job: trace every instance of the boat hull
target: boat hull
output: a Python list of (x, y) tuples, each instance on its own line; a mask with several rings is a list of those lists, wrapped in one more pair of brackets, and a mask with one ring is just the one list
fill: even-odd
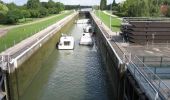
[(60, 42), (58, 43), (58, 47), (56, 47), (60, 50), (70, 50), (74, 49), (74, 38), (71, 36), (63, 36), (61, 37), (60, 38)]
[(89, 35), (85, 35), (81, 37), (80, 42), (79, 44), (82, 45), (93, 45), (93, 41), (90, 33), (85, 33)]

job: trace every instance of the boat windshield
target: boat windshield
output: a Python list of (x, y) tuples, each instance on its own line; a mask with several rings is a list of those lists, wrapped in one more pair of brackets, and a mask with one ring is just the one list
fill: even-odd
[(70, 44), (70, 41), (64, 41), (64, 45), (67, 46), (71, 45)]

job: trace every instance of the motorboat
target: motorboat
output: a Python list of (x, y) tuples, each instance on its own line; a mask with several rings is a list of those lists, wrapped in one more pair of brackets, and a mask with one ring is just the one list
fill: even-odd
[(80, 45), (92, 45), (93, 43), (93, 42), (92, 38), (91, 33), (83, 33), (80, 40)]
[(61, 50), (70, 50), (74, 49), (74, 37), (73, 36), (69, 36), (61, 34), (63, 35), (60, 37), (60, 40), (58, 44), (58, 49)]
[(90, 23), (90, 19), (80, 19), (79, 21), (78, 19), (76, 23), (79, 24), (86, 24)]
[(85, 33), (93, 33), (94, 32), (94, 28), (90, 25), (88, 25), (84, 27), (83, 30)]

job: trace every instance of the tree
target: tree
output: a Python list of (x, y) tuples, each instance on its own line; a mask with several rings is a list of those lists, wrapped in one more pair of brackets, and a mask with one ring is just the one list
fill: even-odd
[(113, 4), (113, 6), (117, 5), (115, 0), (113, 0), (112, 6)]
[(21, 10), (21, 12), (23, 16), (23, 17), (25, 20), (25, 22), (27, 17), (28, 19), (31, 15), (29, 11), (25, 10)]
[(106, 9), (107, 5), (107, 1), (105, 0), (101, 0), (100, 3), (100, 9), (102, 10)]
[(14, 10), (10, 10), (7, 14), (6, 19), (6, 23), (9, 24), (16, 24), (19, 20), (19, 19), (23, 18), (23, 16), (21, 12), (19, 11), (21, 10), (15, 9)]
[(55, 6), (55, 2), (53, 0), (49, 0), (47, 4), (47, 8), (54, 8)]
[(126, 16), (133, 17), (141, 17), (146, 16), (144, 17), (155, 16), (159, 16), (160, 14), (160, 9), (159, 11), (160, 7), (159, 2), (158, 2), (155, 0), (126, 0), (121, 6), (119, 9), (122, 9), (118, 11), (120, 12), (124, 12)]
[(39, 9), (40, 7), (40, 1), (38, 0), (28, 0), (27, 4), (27, 8), (30, 9)]
[(58, 10), (59, 12), (64, 10), (64, 4), (59, 2), (56, 2), (55, 6)]
[(168, 7), (168, 10), (166, 16), (169, 17), (170, 17), (170, 7)]
[(8, 7), (3, 4), (0, 3), (0, 19), (3, 19), (7, 13), (8, 11)]
[(18, 6), (14, 3), (8, 3), (10, 4), (6, 4), (6, 5), (9, 9), (10, 10), (18, 9)]
[(40, 16), (38, 17), (44, 17), (48, 15), (49, 15), (48, 10), (48, 9), (43, 7), (38, 11), (40, 12)]
[(39, 18), (40, 16), (39, 10), (29, 10), (31, 17), (32, 18)]

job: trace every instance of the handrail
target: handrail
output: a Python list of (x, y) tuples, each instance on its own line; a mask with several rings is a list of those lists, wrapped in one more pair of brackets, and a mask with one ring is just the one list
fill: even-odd
[[(142, 64), (144, 69), (145, 67), (147, 70), (147, 71), (145, 70), (143, 71), (147, 73), (143, 75), (147, 76), (145, 77), (148, 77), (149, 80), (156, 88), (166, 99), (170, 99), (170, 94), (169, 96), (170, 90), (170, 89), (157, 75), (153, 73), (153, 71), (145, 64), (141, 61), (141, 59), (136, 56), (133, 58), (137, 58), (137, 60), (139, 60)], [(149, 76), (151, 74), (154, 76), (151, 76), (155, 78), (153, 79), (150, 77)], [(168, 91), (163, 90), (165, 89), (165, 87)], [(147, 72), (148, 70), (149, 72), (148, 74)], [(157, 83), (157, 79), (158, 80), (158, 84)], [(159, 85), (157, 87), (156, 84)], [(155, 80), (156, 77), (156, 82)], [(140, 67), (139, 65), (138, 67)], [(163, 94), (162, 92), (163, 91)]]
[[(139, 60), (142, 64), (142, 65), (146, 66), (144, 68), (146, 67), (150, 72), (151, 73), (159, 80), (158, 84), (159, 83), (157, 87), (156, 85), (156, 81), (151, 79), (148, 75), (148, 72), (147, 74), (146, 70), (141, 71), (141, 70), (138, 69), (141, 68), (138, 64), (136, 64), (132, 61), (130, 61), (135, 67), (137, 70), (148, 83), (155, 92), (155, 98), (154, 99), (156, 100), (158, 98), (158, 94), (157, 89), (159, 92), (160, 93), (166, 93), (164, 94), (159, 94), (166, 98), (169, 98), (169, 96), (167, 92), (165, 91), (164, 90), (162, 86), (162, 85), (168, 89), (170, 93), (170, 90), (168, 86), (155, 74), (140, 60), (137, 56), (133, 57), (138, 59), (136, 60)], [(122, 61), (115, 51), (115, 50), (111, 44), (112, 43), (108, 42), (111, 47), (115, 53), (117, 58), (124, 63), (126, 62), (124, 62)], [(98, 25), (99, 29), (103, 32), (103, 31), (100, 26), (101, 25)], [(124, 51), (123, 53), (117, 44), (116, 43), (117, 46), (124, 55)], [(105, 34), (104, 33), (104, 37), (107, 38)], [(95, 19), (96, 23), (97, 23), (97, 22)], [(127, 64), (129, 64), (129, 63), (125, 63)], [(162, 90), (163, 91), (160, 90), (161, 88)], [(100, 21), (99, 18), (98, 20)], [(126, 21), (128, 20), (123, 20)], [(127, 56), (126, 58), (128, 59)], [(131, 72), (133, 73), (132, 70)], [(93, 15), (92, 17), (94, 17)], [(115, 43), (115, 40), (114, 41)], [(140, 85), (140, 82), (139, 83)], [(147, 93), (147, 90), (146, 91)]]
[(123, 17), (124, 20), (133, 21), (170, 21), (170, 18), (165, 18), (157, 17), (153, 18), (155, 17)]
[[(132, 61), (130, 62), (134, 67), (134, 74), (133, 71), (130, 69), (132, 68), (133, 70), (132, 66), (130, 66), (131, 68), (127, 68), (129, 69), (132, 74), (133, 72), (133, 74), (136, 79), (140, 81), (139, 85), (140, 83), (143, 87), (147, 93), (149, 91), (151, 90), (148, 90), (148, 87), (147, 89), (145, 88), (144, 87), (146, 87), (146, 85), (141, 83), (141, 81), (142, 80), (139, 80), (139, 77), (141, 76), (136, 76), (136, 70), (137, 70), (139, 74), (140, 72), (140, 74), (146, 81), (151, 88), (155, 93), (154, 100), (157, 100), (158, 98), (158, 92), (157, 91), (148, 79), (139, 69), (137, 65), (133, 62)], [(150, 96), (151, 99), (153, 97), (151, 96)], [(148, 96), (149, 96), (149, 92), (148, 94)], [(150, 94), (151, 93), (153, 92), (150, 92)], [(128, 64), (127, 66), (129, 66)]]

